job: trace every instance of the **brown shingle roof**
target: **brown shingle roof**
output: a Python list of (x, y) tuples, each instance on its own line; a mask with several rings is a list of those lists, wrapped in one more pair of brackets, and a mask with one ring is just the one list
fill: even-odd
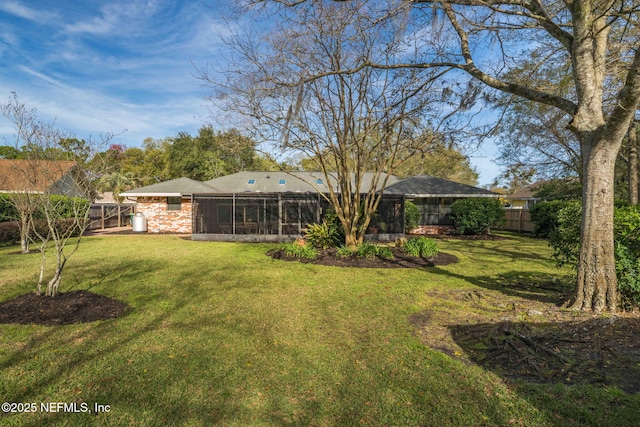
[(4, 159), (0, 159), (0, 192), (33, 192), (42, 193), (49, 190), (68, 174), (77, 164), (71, 161), (22, 160)]

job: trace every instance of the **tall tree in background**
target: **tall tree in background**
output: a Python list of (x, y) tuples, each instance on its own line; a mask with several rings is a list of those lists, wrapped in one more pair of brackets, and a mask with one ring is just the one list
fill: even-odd
[(188, 177), (192, 179), (203, 181), (245, 170), (251, 170), (256, 166), (257, 157), (255, 149), (256, 143), (251, 139), (242, 135), (236, 130), (231, 130), (224, 132), (216, 132), (211, 126), (203, 126), (199, 131), (197, 136), (193, 137), (186, 133), (181, 133), (172, 139), (168, 149), (168, 173), (170, 178)]
[(461, 183), (474, 186), (478, 184), (478, 179), (479, 175), (475, 168), (471, 165), (469, 158), (454, 146), (449, 144), (437, 143), (421, 153), (416, 153), (408, 158), (406, 162), (396, 169), (395, 175), (404, 178), (417, 175), (428, 175)]
[[(551, 0), (451, 0), (445, 1), (419, 0), (391, 1), (376, 3), (380, 9), (386, 8), (389, 19), (395, 22), (402, 14), (410, 23), (406, 38), (417, 50), (412, 58), (399, 60), (393, 64), (364, 58), (355, 66), (341, 66), (341, 72), (346, 74), (364, 67), (410, 69), (431, 69), (458, 70), (498, 92), (511, 94), (537, 103), (551, 106), (567, 114), (569, 118), (568, 128), (579, 140), (583, 176), (581, 241), (575, 295), (570, 303), (573, 309), (593, 311), (618, 310), (619, 293), (615, 271), (613, 232), (614, 184), (615, 162), (623, 140), (640, 101), (640, 41), (637, 36), (640, 5), (636, 0), (574, 0), (562, 2)], [(553, 64), (569, 64), (568, 89), (559, 93), (555, 85), (540, 85), (540, 74)], [(279, 1), (295, 8), (320, 4), (320, 0)], [(527, 69), (529, 74), (517, 73), (517, 78), (510, 71), (520, 68), (522, 61), (531, 61), (536, 65)], [(384, 20), (370, 21), (373, 27), (385, 25)]]
[(111, 173), (106, 173), (99, 178), (96, 184), (96, 188), (98, 191), (109, 192), (113, 192), (113, 197), (118, 207), (123, 203), (124, 199), (121, 195), (122, 192), (129, 190), (135, 187), (136, 181), (132, 174), (127, 172), (124, 173), (120, 172), (109, 172)]
[[(278, 141), (276, 148), (282, 153), (297, 154), (316, 163), (312, 168), (324, 174), (324, 182), (336, 182), (336, 188), (330, 187), (326, 197), (344, 228), (345, 244), (352, 249), (362, 242), (365, 230), (378, 206), (389, 176), (408, 158), (433, 142), (433, 138), (419, 138), (425, 134), (424, 118), (433, 102), (442, 98), (442, 91), (435, 86), (436, 71), (414, 69), (390, 70), (361, 66), (363, 62), (391, 64), (406, 46), (402, 38), (406, 23), (403, 16), (384, 21), (380, 28), (371, 28), (368, 24), (382, 17), (376, 5), (366, 1), (356, 0), (344, 3), (330, 2), (312, 2), (292, 9), (269, 3), (264, 9), (247, 9), (268, 14), (265, 25), (256, 27), (269, 29), (265, 34), (245, 33), (229, 41), (236, 59), (222, 79), (203, 71), (203, 78), (215, 87), (217, 97), (212, 99), (225, 108), (250, 118), (257, 139), (264, 141)], [(364, 187), (365, 172), (372, 173), (371, 185)]]

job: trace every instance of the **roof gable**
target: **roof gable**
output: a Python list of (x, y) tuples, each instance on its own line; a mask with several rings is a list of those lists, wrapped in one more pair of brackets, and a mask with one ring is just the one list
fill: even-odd
[(146, 196), (166, 196), (170, 197), (175, 196), (190, 195), (196, 193), (208, 193), (215, 192), (215, 189), (205, 183), (187, 178), (183, 177), (139, 188), (126, 191), (120, 194), (123, 196), (133, 197)]
[(77, 164), (71, 161), (24, 160), (4, 159), (0, 159), (0, 192), (6, 192), (10, 193), (21, 192), (44, 193), (48, 191), (54, 194), (65, 194), (69, 189), (70, 182), (69, 178)]
[(484, 189), (443, 179), (425, 175), (420, 175), (407, 178), (389, 186), (385, 191), (385, 194), (396, 195), (404, 195), (408, 197), (499, 197), (500, 195), (494, 192)]

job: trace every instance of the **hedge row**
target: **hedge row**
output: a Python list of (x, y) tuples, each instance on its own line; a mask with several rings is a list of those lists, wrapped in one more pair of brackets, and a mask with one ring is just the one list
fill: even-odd
[[(49, 206), (54, 208), (57, 215), (61, 218), (71, 218), (75, 217), (77, 212), (84, 213), (89, 207), (91, 202), (86, 199), (56, 195), (52, 195), (50, 198)], [(11, 197), (20, 197), (20, 195), (0, 194), (0, 222), (5, 221), (12, 221), (20, 219), (20, 213), (16, 210)], [(44, 219), (45, 217), (41, 209), (37, 209), (33, 214), (34, 218)]]
[[(20, 225), (19, 221), (5, 221), (0, 223), (0, 245), (11, 245), (20, 243)], [(65, 235), (71, 231), (71, 236), (76, 236), (80, 235), (80, 230), (77, 226), (76, 218), (65, 218), (57, 221), (56, 226), (61, 235)], [(39, 234), (46, 235), (48, 231), (48, 229), (46, 221), (41, 219), (35, 219), (35, 227)], [(30, 236), (35, 240), (35, 235)]]

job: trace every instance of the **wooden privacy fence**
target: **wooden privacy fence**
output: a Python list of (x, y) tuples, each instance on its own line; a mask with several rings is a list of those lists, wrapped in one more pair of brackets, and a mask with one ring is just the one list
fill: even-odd
[(95, 204), (90, 207), (90, 214), (89, 219), (90, 221), (89, 230), (93, 230), (110, 228), (126, 226), (130, 224), (130, 214), (134, 214), (134, 205), (102, 204)]
[(506, 208), (505, 211), (507, 219), (505, 225), (498, 229), (506, 231), (525, 232), (533, 232), (533, 223), (531, 219), (530, 213), (528, 209), (522, 209)]

